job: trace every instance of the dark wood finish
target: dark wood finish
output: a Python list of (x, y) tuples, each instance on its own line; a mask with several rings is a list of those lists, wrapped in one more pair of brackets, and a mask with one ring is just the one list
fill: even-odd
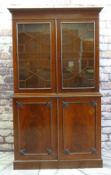
[[(84, 91), (82, 92), (91, 91), (98, 91), (99, 89), (99, 72), (98, 68), (99, 62), (98, 56), (99, 58), (99, 50), (98, 46), (99, 38), (99, 31), (98, 22), (99, 24), (98, 18), (98, 14), (101, 9), (102, 8), (75, 8), (61, 9), (63, 8), (57, 9), (49, 9), (44, 9), (9, 9), (13, 14), (13, 41), (14, 45), (13, 45), (14, 65), (14, 75), (15, 73), (14, 80), (14, 88), (15, 92), (53, 92), (57, 90), (57, 91), (61, 92), (63, 91), (68, 92), (69, 90), (73, 92), (74, 91)], [(52, 44), (51, 50), (52, 48), (51, 57), (52, 57), (51, 62), (51, 75), (52, 73), (51, 80), (51, 89), (45, 89), (47, 88), (39, 89), (34, 88), (28, 89), (20, 89), (18, 86), (18, 66), (17, 45), (17, 35), (16, 24), (19, 23), (31, 23), (44, 22), (51, 22), (51, 46)], [(94, 77), (95, 79), (95, 86), (91, 88), (79, 88), (81, 89), (76, 88), (72, 89), (73, 88), (63, 89), (62, 88), (62, 76), (61, 71), (62, 73), (61, 66), (61, 45), (60, 47), (61, 42), (61, 38), (60, 23), (63, 22), (94, 22), (95, 24), (95, 29), (94, 33), (95, 39), (95, 59), (94, 63), (95, 73)], [(56, 74), (56, 69), (58, 69), (57, 73)], [(57, 46), (57, 51), (56, 48), (56, 44)], [(54, 58), (57, 57), (57, 59)], [(56, 41), (54, 40), (57, 39)], [(56, 85), (57, 82), (57, 87)]]
[(80, 160), (70, 161), (64, 160), (66, 161), (61, 160), (63, 161), (24, 161), (22, 160), (18, 161), (14, 161), (14, 168), (17, 169), (50, 169), (48, 168), (52, 169), (56, 169), (55, 168), (59, 169), (80, 168), (93, 168), (102, 167), (102, 160), (100, 159), (92, 159), (88, 160), (82, 159)]
[(76, 97), (74, 98), (61, 98), (59, 101), (59, 108), (60, 106), (59, 112), (60, 110), (59, 116), (60, 114), (59, 121), (59, 131), (60, 135), (59, 139), (60, 146), (59, 144), (60, 152), (60, 159), (64, 160), (68, 160), (80, 159), (84, 158), (85, 159), (94, 159), (98, 157), (99, 159), (100, 155), (100, 140), (98, 140), (99, 136), (101, 132), (99, 126), (101, 121), (100, 120), (100, 98), (96, 97)]
[(15, 93), (13, 97), (13, 98), (17, 98), (32, 97), (34, 98), (39, 97), (54, 97), (58, 98), (63, 97), (101, 97), (101, 94), (98, 92), (92, 92), (94, 93), (90, 92), (86, 92), (82, 93), (83, 92), (78, 92), (70, 93), (72, 92), (68, 92), (66, 93)]
[(98, 18), (98, 16), (99, 12), (103, 9), (100, 7), (95, 8), (97, 7), (90, 8), (92, 7), (87, 8), (83, 7), (81, 8), (29, 8), (31, 9), (25, 8), (9, 8), (9, 11), (13, 14), (13, 18), (14, 20), (18, 20), (25, 19), (23, 20), (30, 19), (32, 20), (37, 19), (35, 20), (40, 19), (53, 19), (55, 18), (58, 19), (56, 18), (67, 19), (65, 18), (70, 19), (87, 19), (91, 20), (91, 18), (96, 18), (94, 19)]
[[(14, 94), (13, 98), (14, 128), (14, 151), (15, 155), (14, 166), (15, 169), (25, 169), (48, 168), (75, 168), (102, 167), (101, 150), (101, 95), (99, 92), (99, 13), (102, 8), (46, 8), (20, 9), (15, 8), (8, 10), (12, 13), (13, 27), (13, 56), (14, 78)], [(27, 66), (21, 67), (19, 63), (20, 59), (23, 61), (20, 53), (23, 53), (24, 48), (26, 50), (24, 58), (28, 61), (26, 56), (28, 53), (28, 59), (30, 63), (33, 59), (35, 66), (38, 70), (35, 69), (33, 73), (38, 73), (40, 68), (47, 69), (51, 76), (51, 86), (45, 84), (43, 89), (42, 87), (37, 88), (38, 81), (37, 77), (32, 80), (34, 81), (28, 81), (28, 85), (24, 88), (20, 88), (19, 83), (20, 78), (19, 73), (23, 73), (22, 71), (28, 68)], [(18, 48), (18, 40), (19, 38), (17, 26), (19, 24), (43, 24), (50, 23), (50, 44), (49, 44), (42, 42), (45, 38), (37, 39), (37, 32), (41, 30), (37, 30), (33, 29), (28, 33), (34, 36), (34, 31), (36, 35), (36, 42), (31, 39), (27, 46), (28, 39), (24, 40), (24, 45), (22, 45), (22, 34), (25, 39), (24, 29), (20, 36), (19, 49)], [(83, 76), (82, 71), (79, 80), (79, 84), (75, 85), (75, 80), (71, 80), (70, 85), (72, 82), (71, 88), (66, 81), (63, 87), (63, 76), (64, 68), (69, 63), (69, 68), (73, 69), (74, 76), (80, 73), (81, 68), (82, 69), (90, 68), (89, 72), (94, 74), (88, 81), (92, 80), (92, 84), (83, 86), (81, 77)], [(93, 31), (84, 40), (84, 37), (80, 38), (78, 31), (77, 24), (83, 23), (93, 23), (94, 27)], [(65, 31), (62, 35), (67, 38), (62, 39), (61, 26), (64, 23), (69, 23), (76, 24), (76, 31), (73, 25), (73, 33), (70, 28), (68, 35)], [(43, 54), (41, 51), (42, 58), (38, 56), (37, 50), (35, 49), (37, 41), (41, 42), (41, 48), (43, 48)], [(48, 66), (49, 61), (44, 59), (47, 58), (47, 48), (50, 45), (50, 70)], [(79, 54), (80, 44), (82, 39), (82, 50)], [(78, 65), (79, 58), (82, 61)], [(28, 48), (30, 43), (32, 48)], [(36, 57), (40, 61), (37, 63)], [(33, 82), (36, 86), (33, 88)], [(47, 71), (45, 76), (48, 77)], [(63, 39), (63, 47), (61, 44)], [(79, 45), (75, 45), (76, 41)], [(71, 46), (75, 44), (74, 48)], [(71, 41), (66, 43), (67, 40)], [(62, 61), (62, 55), (64, 59)], [(81, 59), (79, 57), (81, 54)]]
[(27, 98), (19, 99), (21, 98), (15, 99), (14, 100), (14, 110), (16, 115), (14, 115), (14, 127), (16, 132), (15, 133), (15, 141), (17, 150), (15, 150), (16, 154), (16, 159), (37, 160), (44, 160), (57, 159), (57, 128), (56, 107), (56, 101), (55, 99), (43, 98), (44, 99), (38, 98)]

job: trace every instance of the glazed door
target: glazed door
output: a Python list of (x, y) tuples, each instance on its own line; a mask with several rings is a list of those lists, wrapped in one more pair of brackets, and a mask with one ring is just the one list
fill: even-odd
[(56, 60), (55, 55), (56, 51), (55, 50), (55, 25), (54, 20), (38, 20), (40, 19), (33, 21), (26, 20), (28, 21), (19, 21), (14, 25), (14, 29), (16, 32), (15, 42), (17, 46), (14, 48), (14, 52), (16, 60), (14, 60), (15, 74), (16, 75), (14, 80), (15, 82), (15, 91), (18, 92), (53, 92), (55, 91), (56, 83), (56, 77), (55, 72), (56, 63), (55, 65)]
[(99, 118), (100, 112), (99, 103), (100, 103), (99, 99), (88, 97), (81, 97), (83, 98), (78, 97), (76, 98), (64, 98), (59, 100), (59, 106), (60, 110), (59, 117), (59, 130), (60, 136), (59, 140), (60, 146), (59, 144), (60, 152), (60, 159), (65, 160), (63, 159), (68, 159), (91, 158), (95, 158), (98, 154), (98, 150), (99, 148), (97, 142), (98, 135), (100, 132), (100, 128), (98, 128), (98, 124), (100, 123)]
[(97, 33), (95, 33), (96, 27), (97, 29), (96, 22), (87, 20), (85, 21), (80, 20), (76, 21), (76, 18), (74, 22), (74, 20), (62, 20), (58, 21), (58, 34), (57, 32), (58, 40), (58, 51), (57, 49), (58, 57), (58, 88), (60, 92), (66, 92), (83, 91), (81, 92), (88, 91), (96, 91), (94, 90), (98, 88), (98, 76), (97, 72), (96, 61), (98, 62), (97, 56), (97, 52), (98, 46), (97, 48), (95, 42), (98, 38), (97, 37)]
[(57, 159), (57, 129), (56, 108), (56, 101), (55, 99), (43, 98), (25, 98), (21, 99), (16, 99), (14, 103), (15, 116), (14, 117), (15, 123), (14, 121), (15, 127), (15, 141), (17, 149), (16, 150), (16, 154), (18, 160), (22, 157), (22, 159), (33, 159), (40, 160), (45, 159), (43, 160)]

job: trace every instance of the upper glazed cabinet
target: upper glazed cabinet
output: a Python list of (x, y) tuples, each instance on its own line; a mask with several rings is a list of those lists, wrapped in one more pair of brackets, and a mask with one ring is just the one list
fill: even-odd
[[(14, 47), (14, 53), (15, 79), (14, 77), (15, 85), (15, 92), (48, 92), (83, 91), (98, 91), (98, 40), (98, 22), (97, 13), (101, 9), (71, 9), (65, 10), (61, 9), (49, 10), (45, 10), (42, 14), (40, 8), (38, 11), (32, 10), (30, 14), (27, 9), (26, 12), (27, 16), (25, 16), (23, 10), (21, 10), (21, 14), (19, 18), (18, 12), (13, 11), (14, 14), (17, 14), (14, 17), (14, 40), (16, 47)], [(63, 11), (64, 15), (61, 15)], [(45, 13), (48, 16), (44, 16)]]

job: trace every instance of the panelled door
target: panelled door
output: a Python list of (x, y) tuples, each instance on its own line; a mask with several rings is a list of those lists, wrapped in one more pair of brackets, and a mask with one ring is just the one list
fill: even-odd
[(68, 160), (75, 159), (80, 158), (80, 159), (84, 157), (84, 159), (91, 158), (96, 158), (96, 157), (98, 153), (98, 148), (99, 148), (97, 144), (97, 136), (100, 132), (97, 126), (100, 122), (98, 118), (98, 117), (100, 110), (98, 107), (100, 102), (100, 99), (98, 99), (90, 97), (82, 97), (70, 98), (66, 97), (68, 98), (61, 98), (59, 101), (59, 126), (60, 130), (59, 131), (60, 155), (60, 159), (64, 160), (65, 159), (70, 159)]
[(25, 159), (33, 159), (44, 160), (57, 159), (57, 121), (56, 112), (57, 108), (56, 101), (55, 99), (46, 98), (40, 99), (42, 98), (27, 98), (19, 99), (19, 98), (15, 100), (15, 108), (14, 108), (16, 115), (14, 119), (15, 121), (15, 126), (14, 126), (17, 130), (15, 134), (15, 143), (17, 143), (17, 153), (16, 158), (18, 159), (21, 157)]

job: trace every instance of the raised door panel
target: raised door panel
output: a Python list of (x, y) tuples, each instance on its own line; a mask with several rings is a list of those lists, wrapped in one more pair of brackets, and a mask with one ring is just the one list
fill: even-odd
[(17, 159), (34, 159), (38, 160), (47, 159), (57, 159), (57, 141), (56, 122), (57, 124), (56, 117), (56, 101), (52, 99), (51, 100), (47, 99), (38, 99), (40, 98), (35, 99), (31, 98), (33, 99), (17, 99), (14, 101), (15, 111), (14, 118), (15, 122), (15, 141), (16, 145), (15, 146)]
[(97, 157), (99, 153), (99, 149), (98, 145), (100, 144), (100, 140), (97, 138), (101, 137), (97, 134), (100, 134), (100, 130), (99, 126), (100, 122), (99, 116), (100, 118), (100, 112), (99, 101), (96, 99), (84, 97), (85, 98), (81, 98), (77, 97), (79, 98), (66, 98), (62, 99), (59, 101), (60, 105), (60, 112), (59, 119), (60, 123), (59, 127), (60, 133), (60, 159), (77, 159), (82, 158), (86, 159), (91, 158), (95, 158)]

